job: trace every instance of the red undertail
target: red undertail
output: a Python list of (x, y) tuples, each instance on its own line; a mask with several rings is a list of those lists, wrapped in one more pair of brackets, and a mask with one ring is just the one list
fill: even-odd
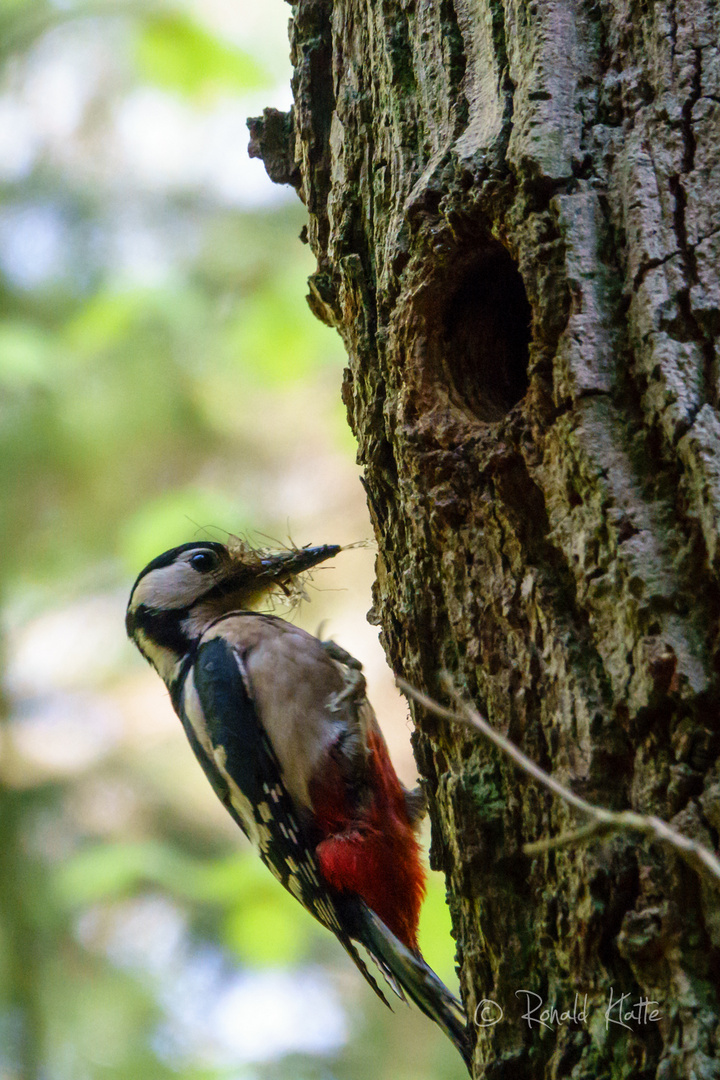
[(316, 854), (321, 871), (329, 884), (338, 890), (357, 893), (401, 941), (412, 950), (418, 951), (417, 934), (420, 910), (425, 891), (425, 872), (420, 860), (420, 848), (408, 816), (404, 794), (381, 736), (371, 729), (369, 735), (368, 788), (369, 798), (362, 797), (360, 806), (348, 805), (347, 789), (338, 764), (333, 769), (332, 755), (330, 765), (311, 792), (314, 811), (325, 837), (317, 846)]

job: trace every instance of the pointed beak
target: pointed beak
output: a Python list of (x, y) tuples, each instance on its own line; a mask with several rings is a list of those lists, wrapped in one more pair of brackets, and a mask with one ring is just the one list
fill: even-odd
[(261, 562), (262, 568), (261, 576), (269, 581), (279, 584), (317, 565), (338, 554), (342, 549), (340, 545), (322, 545), (283, 552), (263, 558)]

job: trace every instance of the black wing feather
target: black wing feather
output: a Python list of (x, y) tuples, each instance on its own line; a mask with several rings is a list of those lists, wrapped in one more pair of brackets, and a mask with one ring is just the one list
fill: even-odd
[[(255, 705), (248, 690), (242, 657), (223, 637), (215, 637), (199, 647), (192, 670), (193, 683), (202, 709), (202, 722), (214, 753), (224, 763), (222, 768), (211, 759), (199, 740), (188, 712), (187, 679), (179, 698), (181, 720), (193, 749), (216, 793), (243, 831), (256, 843), (260, 856), (279, 881), (324, 925), (336, 935), (364, 976), (382, 1000), (387, 1001), (353, 945), (338, 908), (339, 901), (323, 882), (313, 853), (306, 840), (291, 799), (283, 783), (280, 766), (272, 746), (259, 720)], [(242, 814), (233, 803), (233, 784), (247, 801)], [(246, 813), (252, 813), (255, 822), (247, 822)]]

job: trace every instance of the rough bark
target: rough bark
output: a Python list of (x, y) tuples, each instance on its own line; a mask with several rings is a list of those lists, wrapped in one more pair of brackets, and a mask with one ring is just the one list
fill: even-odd
[[(720, 289), (720, 7), (710, 0), (299, 0), (290, 22), (295, 102), (292, 153), (255, 127), (255, 150), (288, 179), (295, 161), (318, 269), (310, 281), (312, 310), (342, 333), (349, 357), (343, 394), (357, 439), (379, 550), (374, 608), (390, 662), (410, 682), (442, 699), (438, 676), (444, 669), (489, 718), (538, 762), (592, 802), (657, 814), (710, 847), (717, 847), (720, 819), (719, 715), (720, 423), (718, 404)], [(483, 997), (502, 1004), (504, 1020), (478, 1030), (477, 1077), (719, 1077), (720, 898), (672, 855), (628, 837), (526, 859), (522, 843), (576, 825), (568, 811), (470, 734), (417, 712), (416, 756), (431, 798), (434, 864), (446, 871), (464, 995), (471, 1017)], [(660, 1002), (658, 1022), (605, 1023), (610, 990)], [(522, 988), (562, 1011), (587, 994), (587, 1019), (527, 1027)]]

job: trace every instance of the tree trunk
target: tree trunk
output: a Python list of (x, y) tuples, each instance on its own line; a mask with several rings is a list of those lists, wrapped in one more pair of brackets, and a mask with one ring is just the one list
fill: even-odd
[[(252, 122), (254, 152), (263, 155), (273, 178), (294, 183), (309, 210), (308, 237), (319, 264), (310, 282), (312, 311), (341, 332), (349, 357), (343, 393), (357, 442), (379, 549), (374, 609), (393, 670), (442, 701), (442, 672), (527, 754), (592, 803), (658, 815), (713, 849), (720, 833), (719, 716), (720, 420), (718, 411), (720, 292), (720, 7), (710, 0), (299, 0), (291, 21), (295, 112)], [(720, 897), (672, 854), (629, 835), (527, 859), (522, 843), (576, 827), (579, 819), (471, 733), (415, 709), (417, 760), (431, 798), (433, 864), (446, 872), (465, 1002), (477, 1024), (476, 1077), (720, 1077)], [(505, 1011), (501, 1022), (482, 1027), (479, 1001), (490, 998)], [(537, 1005), (571, 1011), (577, 996), (578, 1019), (522, 1015)], [(620, 1021), (619, 994), (626, 1013), (643, 998), (657, 1003)]]

